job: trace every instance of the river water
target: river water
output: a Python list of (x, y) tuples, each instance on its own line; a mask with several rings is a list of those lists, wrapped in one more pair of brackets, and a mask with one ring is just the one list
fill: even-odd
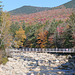
[[(41, 62), (39, 63), (43, 63), (45, 61), (41, 59), (42, 60), (35, 60), (35, 59), (28, 57), (20, 56), (16, 56), (19, 57), (21, 58), (19, 59), (23, 59), (25, 61), (30, 61), (35, 62), (36, 61), (36, 63), (34, 64), (29, 64), (27, 65), (32, 67), (30, 67), (31, 71), (28, 71), (30, 72), (25, 75), (31, 75), (31, 74), (34, 75), (75, 75), (74, 72), (75, 74), (75, 69), (73, 68), (66, 67), (60, 68), (58, 68), (62, 66), (55, 67), (45, 66), (41, 65), (40, 67), (38, 64), (39, 61)], [(35, 69), (37, 66), (38, 68), (38, 65), (41, 70), (37, 72), (38, 71), (34, 71), (31, 69)], [(51, 63), (51, 61), (48, 61), (49, 66)], [(67, 61), (67, 63), (68, 63), (68, 62)], [(34, 74), (32, 74), (32, 73), (33, 73)]]

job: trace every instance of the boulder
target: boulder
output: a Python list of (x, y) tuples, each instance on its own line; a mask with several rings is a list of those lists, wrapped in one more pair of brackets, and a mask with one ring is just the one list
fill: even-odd
[(57, 63), (59, 63), (59, 60), (54, 61)]
[(40, 71), (41, 70), (39, 66), (35, 68), (34, 71)]
[(71, 59), (72, 57), (73, 56), (69, 55), (68, 54), (67, 59)]
[(63, 73), (60, 71), (56, 73), (61, 74)]
[(8, 58), (8, 62), (9, 61), (13, 62), (15, 60), (12, 58)]
[(34, 75), (34, 73), (31, 73), (31, 75)]

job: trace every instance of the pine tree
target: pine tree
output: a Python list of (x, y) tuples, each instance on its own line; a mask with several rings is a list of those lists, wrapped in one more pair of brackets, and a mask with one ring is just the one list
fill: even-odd
[(23, 30), (25, 30), (25, 21), (23, 21), (22, 26)]
[(31, 48), (32, 46), (34, 48), (36, 45), (36, 39), (35, 32), (36, 34), (35, 30), (36, 30), (35, 26), (32, 26), (29, 31), (30, 31), (27, 38), (27, 42), (23, 44), (27, 45), (26, 46)]
[(64, 33), (65, 40), (64, 43), (64, 47), (67, 48), (72, 48), (73, 47), (73, 43), (70, 41), (73, 40), (72, 34), (73, 35), (72, 31), (73, 31), (71, 26), (69, 26), (69, 29), (68, 27)]
[(17, 31), (18, 31), (20, 27), (19, 23), (17, 22), (14, 23), (13, 21), (10, 27), (10, 32), (12, 35), (14, 39), (16, 32)]
[(69, 16), (69, 20), (67, 20), (67, 22), (71, 28), (72, 32), (71, 30), (72, 34), (72, 38), (73, 38), (71, 41), (73, 45), (74, 48), (75, 46), (75, 13), (73, 13)]
[[(2, 11), (2, 5), (0, 5), (0, 11)], [(0, 1), (1, 4), (3, 2), (1, 1)]]

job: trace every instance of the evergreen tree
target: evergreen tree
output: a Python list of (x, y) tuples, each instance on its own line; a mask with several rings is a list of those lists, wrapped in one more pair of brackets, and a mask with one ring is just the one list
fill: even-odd
[(25, 30), (25, 21), (23, 21), (22, 26), (23, 30)]
[[(2, 11), (2, 5), (0, 5), (0, 11)], [(1, 1), (0, 1), (1, 4), (3, 2)]]
[(13, 21), (10, 27), (10, 32), (12, 35), (14, 39), (16, 32), (17, 31), (18, 31), (20, 27), (19, 23), (17, 22), (14, 23)]
[[(35, 30), (36, 30), (35, 26), (32, 26), (30, 30), (28, 31), (30, 31), (27, 38), (27, 43), (26, 41), (27, 46), (31, 47), (35, 47), (36, 45), (36, 41)], [(24, 42), (24, 44), (25, 44), (25, 43)]]
[(72, 13), (72, 15), (70, 15), (68, 20), (67, 21), (67, 22), (71, 28), (72, 29), (71, 33), (72, 31), (72, 37), (73, 39), (71, 41), (73, 45), (74, 48), (75, 46), (75, 13)]
[(67, 48), (72, 48), (73, 47), (73, 43), (70, 41), (73, 40), (72, 33), (73, 35), (72, 31), (73, 31), (71, 26), (69, 24), (69, 26), (64, 33), (65, 40), (64, 43), (64, 47)]

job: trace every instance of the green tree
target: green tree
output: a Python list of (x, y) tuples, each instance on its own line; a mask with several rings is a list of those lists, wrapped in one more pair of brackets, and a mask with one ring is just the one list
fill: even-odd
[(18, 31), (20, 27), (19, 23), (17, 22), (14, 23), (13, 21), (10, 27), (10, 32), (12, 35), (14, 39), (16, 32), (17, 31)]
[[(3, 7), (2, 9), (2, 5), (0, 5), (0, 11), (2, 11)], [(1, 1), (0, 1), (1, 4), (3, 2)]]
[[(57, 26), (58, 26), (62, 23), (64, 22), (60, 20), (58, 21), (57, 22), (54, 18), (53, 20), (49, 25), (48, 33), (47, 37), (48, 41), (48, 45), (46, 46), (51, 47), (58, 47), (57, 44), (58, 46), (57, 42), (58, 44), (57, 40), (57, 36), (58, 38), (57, 33)], [(50, 41), (51, 41), (51, 42), (50, 43)]]
[(73, 31), (71, 26), (69, 26), (69, 29), (68, 27), (64, 33), (64, 39), (65, 37), (64, 46), (66, 48), (72, 48), (73, 47), (73, 43), (70, 41), (73, 40), (72, 34), (73, 35), (72, 31)]
[(22, 25), (23, 30), (25, 30), (25, 20), (24, 22), (23, 20)]
[(36, 39), (35, 32), (36, 34), (35, 30), (36, 32), (36, 27), (34, 26), (32, 26), (29, 31), (27, 38), (27, 43), (25, 40), (24, 45), (26, 45), (28, 47), (35, 47), (36, 45)]
[(70, 18), (66, 21), (68, 24), (70, 28), (71, 26), (71, 33), (73, 33), (69, 35), (71, 35), (73, 39), (71, 41), (73, 45), (74, 48), (75, 46), (75, 13), (73, 13), (68, 17)]

